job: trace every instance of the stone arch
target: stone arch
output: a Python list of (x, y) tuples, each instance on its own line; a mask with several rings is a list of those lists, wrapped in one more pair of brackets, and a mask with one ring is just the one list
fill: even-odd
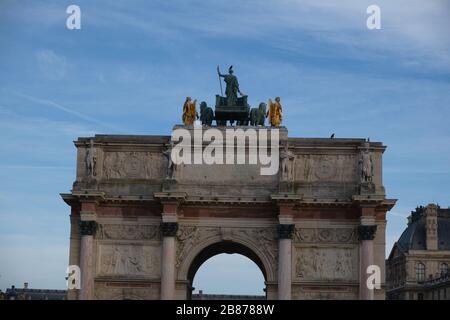
[(144, 300), (144, 298), (137, 295), (131, 294), (133, 295), (127, 294), (120, 294), (115, 296), (110, 300)]
[[(234, 236), (225, 240), (220, 236), (214, 236), (197, 243), (185, 257), (182, 263), (178, 269), (178, 280), (188, 282), (190, 287), (192, 285), (193, 279), (196, 273), (202, 264), (210, 258), (218, 254), (225, 253), (235, 253), (240, 254), (250, 259), (258, 266), (262, 273), (266, 283), (276, 281), (277, 263), (275, 260), (270, 258), (265, 252), (267, 249), (246, 238)], [(191, 292), (187, 292), (187, 297), (190, 297)]]

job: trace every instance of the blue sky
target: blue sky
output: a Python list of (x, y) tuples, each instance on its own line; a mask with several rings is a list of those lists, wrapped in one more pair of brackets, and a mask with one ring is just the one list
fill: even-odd
[[(72, 143), (77, 137), (99, 133), (122, 134), (169, 134), (173, 125), (180, 122), (180, 109), (186, 95), (212, 103), (219, 88), (215, 68), (219, 63), (224, 71), (232, 63), (243, 92), (249, 95), (250, 104), (255, 105), (269, 97), (281, 96), (289, 135), (300, 137), (327, 137), (333, 132), (339, 137), (370, 137), (371, 141), (381, 141), (388, 146), (384, 156), (384, 182), (388, 197), (400, 199), (388, 216), (387, 252), (406, 225), (406, 217), (416, 206), (434, 202), (446, 207), (450, 204), (450, 130), (449, 126), (450, 110), (450, 3), (446, 1), (399, 0), (381, 1), (350, 0), (338, 1), (312, 0), (140, 1), (17, 1), (1, 0), (0, 5), (0, 129), (2, 133), (0, 165), (0, 289), (28, 281), (34, 288), (65, 288), (64, 273), (68, 261), (69, 209), (59, 197), (59, 192), (68, 192), (75, 177), (75, 149)], [(210, 290), (260, 292), (261, 284), (256, 276), (254, 282), (239, 285), (225, 277)], [(81, 7), (81, 30), (66, 29), (66, 7), (74, 3)], [(372, 3), (381, 7), (382, 30), (368, 30), (366, 9)], [(239, 264), (242, 274), (258, 273), (257, 267), (230, 256), (216, 258), (230, 270)], [(197, 287), (210, 288), (210, 280), (217, 270), (212, 259), (199, 271)]]

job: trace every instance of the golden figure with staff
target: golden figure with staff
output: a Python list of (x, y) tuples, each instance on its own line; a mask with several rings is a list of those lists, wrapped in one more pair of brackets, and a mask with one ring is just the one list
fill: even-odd
[(271, 126), (276, 127), (280, 126), (280, 125), (282, 121), (283, 114), (282, 113), (282, 107), (280, 101), (280, 97), (276, 97), (274, 103), (270, 98), (268, 104), (269, 107), (266, 116), (269, 120)]
[(192, 101), (191, 97), (186, 97), (186, 100), (183, 106), (183, 112), (182, 119), (185, 126), (189, 126), (193, 125), (194, 121), (198, 118), (198, 114), (196, 108), (196, 104), (197, 100)]

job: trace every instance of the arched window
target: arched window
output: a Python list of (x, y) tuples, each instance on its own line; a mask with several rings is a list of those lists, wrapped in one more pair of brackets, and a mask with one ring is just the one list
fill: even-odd
[(425, 265), (423, 263), (419, 262), (416, 266), (416, 280), (419, 282), (423, 282), (425, 279)]
[(440, 266), (440, 274), (441, 276), (446, 275), (449, 271), (449, 267), (447, 263), (441, 263)]

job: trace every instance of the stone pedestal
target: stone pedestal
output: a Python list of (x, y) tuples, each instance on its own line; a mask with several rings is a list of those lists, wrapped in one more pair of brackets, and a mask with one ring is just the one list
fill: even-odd
[(279, 224), (278, 227), (279, 247), (278, 264), (278, 300), (290, 300), (291, 298), (292, 266), (292, 240), (294, 229), (295, 228), (294, 224)]
[(163, 239), (162, 240), (161, 279), (161, 300), (171, 300), (175, 299), (175, 239), (176, 233), (178, 229), (178, 224), (175, 222), (163, 222), (161, 226)]
[(94, 242), (94, 236), (97, 226), (96, 221), (81, 221), (79, 226), (81, 238), (80, 255), (81, 286), (79, 293), (78, 300), (90, 300), (94, 299), (94, 279), (93, 260), (94, 254), (93, 250)]

